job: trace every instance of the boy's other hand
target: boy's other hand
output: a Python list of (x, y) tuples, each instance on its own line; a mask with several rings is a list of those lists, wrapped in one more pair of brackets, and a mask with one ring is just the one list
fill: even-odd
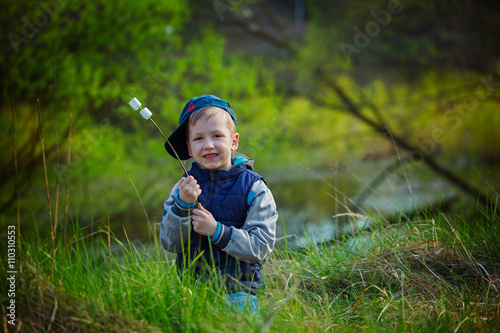
[(217, 229), (217, 222), (214, 218), (212, 214), (199, 203), (198, 204), (197, 208), (193, 209), (192, 214), (193, 212), (192, 218), (193, 230), (199, 234), (208, 236), (213, 237)]
[(187, 204), (193, 204), (201, 193), (200, 187), (195, 178), (191, 176), (186, 177), (182, 177), (179, 184), (179, 199), (183, 202)]

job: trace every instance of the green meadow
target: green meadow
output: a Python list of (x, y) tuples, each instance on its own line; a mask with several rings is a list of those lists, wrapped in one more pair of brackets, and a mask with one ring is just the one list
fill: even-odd
[[(278, 240), (276, 249), (264, 264), (267, 286), (260, 296), (262, 313), (242, 315), (228, 310), (216, 283), (210, 286), (191, 278), (189, 272), (178, 274), (172, 257), (159, 246), (157, 234), (149, 242), (121, 241), (109, 230), (109, 221), (101, 220), (92, 224), (92, 230), (74, 225), (53, 241), (40, 236), (36, 230), (28, 236), (18, 235), (16, 266), (16, 324), (21, 331), (127, 332), (131, 331), (144, 332), (289, 332), (360, 332), (464, 332), (475, 331), (494, 332), (500, 328), (499, 299), (500, 242), (498, 238), (498, 206), (478, 209), (474, 222), (459, 214), (445, 215), (422, 211), (414, 220), (392, 224), (375, 221), (372, 228), (328, 242), (292, 249), (288, 245), (294, 235), (286, 235)], [(7, 331), (14, 331), (3, 321)], [(6, 294), (3, 283), (2, 295)]]

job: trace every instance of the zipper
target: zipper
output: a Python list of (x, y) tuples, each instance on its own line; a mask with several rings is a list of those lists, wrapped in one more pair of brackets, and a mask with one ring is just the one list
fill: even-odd
[(205, 207), (207, 208), (207, 210), (211, 211), (212, 207), (213, 200), (215, 193), (216, 184), (215, 183), (214, 171), (210, 171), (210, 179), (209, 190), (210, 188), (209, 197), (209, 207)]

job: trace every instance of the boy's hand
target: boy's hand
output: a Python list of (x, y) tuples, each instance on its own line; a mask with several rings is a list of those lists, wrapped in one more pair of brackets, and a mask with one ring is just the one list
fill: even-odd
[(201, 193), (200, 187), (195, 178), (191, 176), (186, 177), (182, 177), (179, 184), (179, 199), (183, 202), (187, 204), (193, 204)]
[(217, 229), (217, 222), (214, 218), (212, 214), (201, 205), (199, 202), (197, 208), (193, 209), (192, 214), (193, 212), (192, 219), (192, 223), (194, 231), (201, 235), (204, 235), (212, 237), (214, 236)]

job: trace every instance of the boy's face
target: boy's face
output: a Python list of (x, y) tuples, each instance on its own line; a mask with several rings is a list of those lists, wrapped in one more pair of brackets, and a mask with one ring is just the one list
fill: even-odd
[(221, 116), (214, 116), (209, 119), (200, 119), (195, 125), (189, 124), (189, 136), (187, 142), (189, 155), (195, 159), (195, 161), (199, 163), (202, 168), (212, 170), (229, 170), (231, 167), (231, 153), (237, 149), (239, 141), (239, 133), (232, 135), (230, 132), (225, 119)]

